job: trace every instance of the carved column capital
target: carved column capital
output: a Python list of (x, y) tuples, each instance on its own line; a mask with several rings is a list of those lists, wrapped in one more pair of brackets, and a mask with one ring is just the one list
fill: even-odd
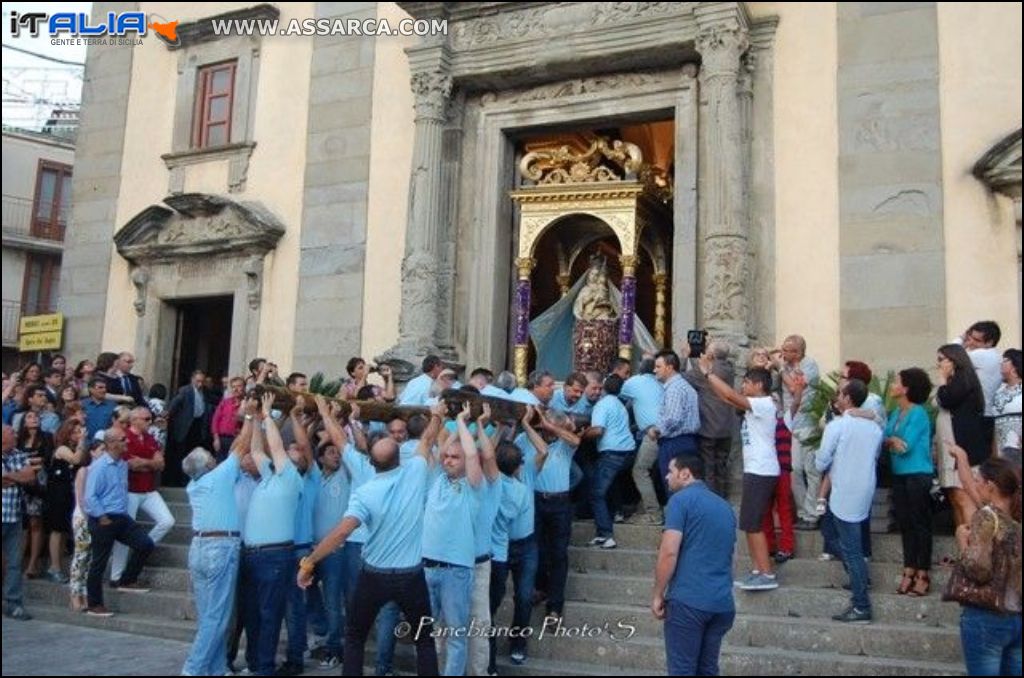
[(415, 98), (416, 120), (429, 119), (445, 121), (447, 106), (451, 95), (453, 84), (452, 76), (446, 72), (438, 70), (413, 73), (411, 80), (412, 88)]
[(701, 74), (706, 78), (722, 75), (736, 76), (740, 68), (740, 57), (749, 49), (748, 29), (733, 23), (716, 23), (701, 27), (696, 39), (696, 47), (702, 58)]
[(530, 278), (533, 269), (536, 265), (536, 260), (531, 257), (518, 257), (515, 261), (519, 279), (523, 280), (527, 280)]
[(624, 276), (635, 277), (636, 269), (638, 262), (638, 257), (635, 255), (627, 255), (620, 255), (620, 262), (622, 266)]

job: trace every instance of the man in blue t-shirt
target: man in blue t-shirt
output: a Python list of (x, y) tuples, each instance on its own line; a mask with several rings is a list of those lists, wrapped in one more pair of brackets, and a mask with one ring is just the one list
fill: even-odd
[(611, 549), (617, 547), (613, 535), (613, 519), (606, 497), (619, 474), (629, 472), (635, 458), (635, 441), (629, 427), (629, 415), (619, 398), (623, 383), (622, 377), (612, 374), (604, 380), (604, 395), (594, 407), (591, 417), (591, 426), (583, 433), (583, 438), (596, 440), (598, 459), (595, 476), (591, 486), (590, 499), (595, 521), (596, 535), (588, 544), (605, 549)]
[(670, 461), (666, 482), (673, 493), (665, 509), (665, 524), (657, 562), (651, 611), (657, 619), (665, 620), (664, 634), (668, 675), (719, 675), (719, 658), (722, 641), (735, 619), (732, 573), (737, 521), (729, 504), (709, 489), (703, 481), (703, 461), (689, 454), (681, 454)]

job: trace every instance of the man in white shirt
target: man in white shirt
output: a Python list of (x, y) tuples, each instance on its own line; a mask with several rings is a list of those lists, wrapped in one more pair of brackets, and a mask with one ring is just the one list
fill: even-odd
[(985, 401), (985, 417), (994, 417), (993, 402), (994, 396), (1002, 381), (1001, 370), (1002, 354), (996, 347), (1000, 341), (1001, 333), (999, 325), (993, 321), (980, 321), (973, 324), (960, 338), (960, 342), (968, 352), (976, 371), (983, 390)]

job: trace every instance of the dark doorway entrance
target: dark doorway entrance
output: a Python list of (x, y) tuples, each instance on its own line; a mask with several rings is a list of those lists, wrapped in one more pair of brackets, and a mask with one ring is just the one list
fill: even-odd
[(174, 356), (172, 372), (172, 393), (190, 381), (190, 375), (194, 369), (201, 369), (214, 379), (214, 383), (219, 389), (221, 378), (227, 375), (229, 369), (233, 304), (233, 296), (221, 296), (177, 301), (173, 303), (177, 311)]

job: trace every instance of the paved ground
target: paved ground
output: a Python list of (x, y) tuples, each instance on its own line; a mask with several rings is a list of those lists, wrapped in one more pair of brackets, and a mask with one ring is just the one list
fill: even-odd
[(74, 676), (97, 675), (125, 676), (132, 675), (144, 676), (179, 675), (189, 647), (187, 643), (149, 638), (102, 630), (36, 621), (18, 622), (4, 618), (2, 624), (2, 676), (35, 675), (70, 675)]
[[(3, 617), (2, 626), (2, 676), (46, 676), (59, 675), (82, 676), (94, 675), (113, 676), (178, 676), (191, 644), (78, 626), (36, 621), (18, 622)], [(320, 670), (312, 660), (308, 660), (305, 675), (338, 675), (341, 668)]]

